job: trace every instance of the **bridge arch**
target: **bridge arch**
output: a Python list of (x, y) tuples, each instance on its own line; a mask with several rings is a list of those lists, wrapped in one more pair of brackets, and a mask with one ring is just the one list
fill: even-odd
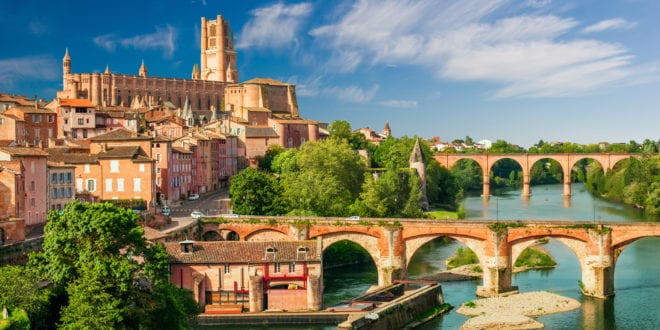
[(406, 258), (406, 268), (408, 267), (412, 258), (417, 251), (428, 242), (441, 237), (448, 237), (456, 240), (472, 250), (480, 261), (485, 260), (484, 248), (482, 239), (480, 239), (463, 235), (439, 234), (433, 234), (431, 235), (422, 235), (407, 239), (405, 242)]
[(275, 229), (261, 229), (251, 233), (245, 237), (244, 241), (269, 241), (290, 240), (289, 236), (285, 232)]
[(376, 237), (362, 233), (356, 232), (337, 232), (333, 233), (328, 233), (317, 237), (317, 239), (322, 239), (322, 249), (324, 251), (333, 244), (345, 240), (350, 241), (358, 245), (368, 252), (374, 262), (377, 266), (379, 265), (380, 253), (378, 249), (379, 243), (379, 239)]

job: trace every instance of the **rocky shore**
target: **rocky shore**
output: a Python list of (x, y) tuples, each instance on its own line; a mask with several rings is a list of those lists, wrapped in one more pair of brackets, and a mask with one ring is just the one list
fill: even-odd
[(543, 328), (543, 324), (529, 317), (534, 316), (570, 311), (579, 307), (580, 303), (574, 299), (543, 291), (531, 292), (502, 297), (479, 299), (463, 304), (456, 312), (460, 314), (473, 317), (464, 324), (460, 329), (538, 329)]

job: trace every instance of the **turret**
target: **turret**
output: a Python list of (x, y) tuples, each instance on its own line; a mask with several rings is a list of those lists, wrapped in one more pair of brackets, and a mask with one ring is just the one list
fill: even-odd
[(68, 75), (71, 74), (71, 59), (68, 50), (68, 48), (66, 48), (64, 57), (63, 58), (63, 90), (68, 90), (68, 85), (67, 83), (68, 79)]
[(420, 188), (422, 195), (419, 204), (424, 211), (428, 211), (429, 207), (427, 195), (426, 190), (426, 175), (425, 170), (426, 160), (419, 143), (419, 139), (417, 139), (413, 148), (411, 155), (409, 159), (409, 164), (410, 168), (415, 169), (418, 174), (420, 178)]
[(192, 75), (192, 79), (197, 80), (201, 79), (201, 76), (198, 64), (194, 64), (193, 66)]
[(388, 120), (386, 122), (384, 128), (382, 132), (383, 135), (387, 137), (390, 137), (391, 135), (391, 131)]
[(145, 64), (143, 59), (140, 67), (139, 70), (139, 76), (144, 77), (148, 76), (147, 75), (147, 70)]

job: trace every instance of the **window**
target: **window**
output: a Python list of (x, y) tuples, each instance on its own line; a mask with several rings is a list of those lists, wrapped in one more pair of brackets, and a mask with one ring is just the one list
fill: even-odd
[(73, 173), (70, 172), (66, 173), (66, 183), (72, 183), (72, 174)]
[(141, 190), (141, 179), (139, 178), (134, 178), (133, 181), (133, 191), (136, 192), (140, 192)]
[(117, 191), (119, 192), (123, 192), (124, 190), (124, 179), (122, 178), (118, 178), (117, 181)]
[(109, 178), (105, 180), (105, 191), (108, 192), (112, 192), (112, 180), (113, 179)]
[(51, 198), (57, 198), (57, 188), (52, 188), (51, 191)]
[(84, 120), (83, 118), (79, 118), (78, 121), (78, 125), (84, 125)]
[(84, 173), (90, 173), (90, 164), (85, 164), (84, 167)]
[(48, 122), (50, 123), (54, 122), (54, 115), (48, 115), (47, 118), (48, 118)]
[(161, 173), (161, 168), (159, 167), (156, 168), (156, 173)]
[(33, 115), (33, 122), (36, 123), (40, 123), (41, 121), (41, 115), (40, 115), (36, 114), (38, 115)]
[(290, 262), (289, 265), (289, 271), (290, 273), (294, 273), (296, 268), (296, 266), (295, 262)]
[(77, 179), (76, 180), (76, 187), (77, 191), (83, 191), (83, 179), (79, 178)]
[(73, 196), (72, 193), (72, 188), (70, 187), (68, 187), (66, 191), (66, 196), (64, 197), (69, 198), (71, 198)]
[(161, 184), (161, 178), (159, 177), (157, 178), (156, 179), (156, 183), (159, 187)]
[(64, 173), (59, 173), (59, 181), (57, 182), (61, 183), (64, 183)]
[(119, 173), (119, 160), (111, 160), (110, 163), (110, 173)]
[(277, 261), (274, 265), (274, 272), (276, 273), (280, 273), (281, 271), (281, 264), (278, 262)]
[(156, 154), (156, 162), (160, 162), (161, 160), (161, 155), (160, 154)]
[(140, 164), (139, 167), (139, 171), (141, 172), (145, 172), (145, 166), (144, 164)]
[(35, 181), (31, 181), (30, 184), (30, 191), (34, 191), (35, 189)]
[(57, 173), (52, 173), (51, 176), (51, 183), (53, 183), (53, 184), (57, 182)]
[(97, 191), (96, 190), (96, 183), (94, 179), (88, 179), (87, 182), (87, 190), (91, 192)]
[(226, 263), (225, 265), (224, 263), (224, 273), (226, 274), (230, 274), (230, 264)]
[(34, 207), (36, 205), (36, 201), (35, 198), (31, 198), (30, 201), (30, 206)]

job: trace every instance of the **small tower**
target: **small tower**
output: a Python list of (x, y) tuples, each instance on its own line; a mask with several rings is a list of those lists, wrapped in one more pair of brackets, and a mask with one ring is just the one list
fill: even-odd
[(415, 169), (420, 177), (420, 188), (422, 195), (419, 204), (424, 211), (428, 211), (429, 207), (427, 194), (426, 191), (426, 175), (425, 170), (426, 160), (419, 143), (419, 139), (417, 139), (413, 148), (411, 155), (409, 159), (409, 164), (410, 168)]
[(140, 67), (139, 70), (139, 76), (144, 77), (148, 76), (147, 75), (147, 70), (145, 64), (143, 59)]
[(68, 75), (71, 74), (71, 59), (68, 50), (68, 48), (66, 48), (64, 57), (63, 58), (63, 90), (68, 90), (68, 85), (67, 83), (68, 79)]
[(106, 70), (105, 68), (104, 74), (109, 74), (111, 73), (109, 67), (109, 65), (106, 65)]
[(390, 137), (391, 135), (391, 131), (388, 120), (385, 124), (385, 125), (382, 132), (381, 132), (383, 136)]
[(194, 64), (193, 66), (192, 73), (192, 78), (193, 80), (197, 80), (201, 79), (201, 76), (198, 64)]

